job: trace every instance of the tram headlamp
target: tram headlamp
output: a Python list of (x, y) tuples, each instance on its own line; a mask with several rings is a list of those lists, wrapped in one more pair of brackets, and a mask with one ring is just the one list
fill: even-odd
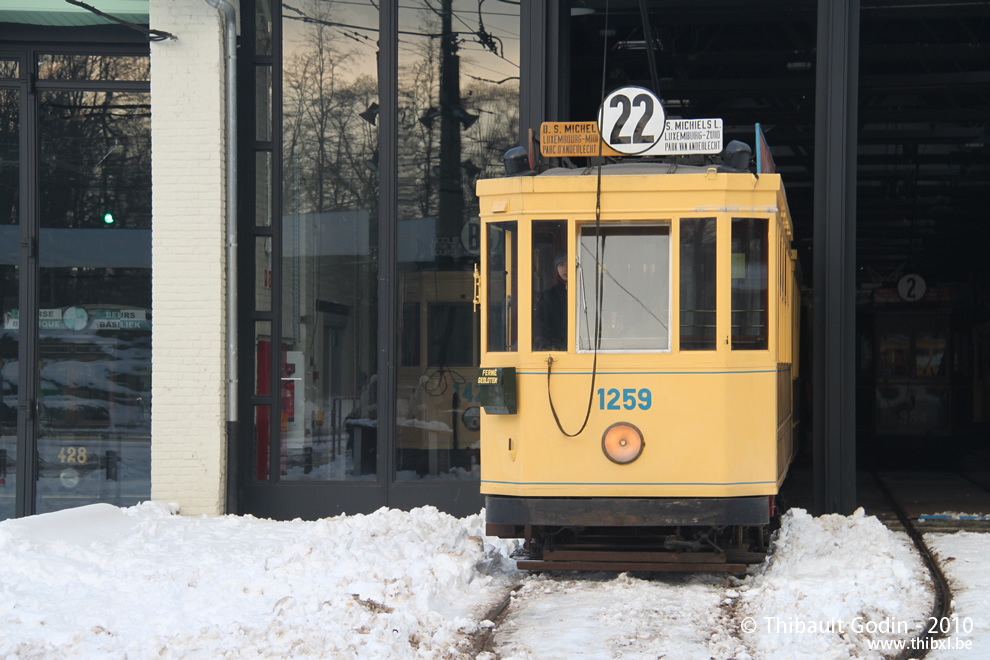
[(618, 464), (627, 464), (636, 460), (641, 454), (645, 446), (642, 434), (638, 428), (628, 423), (620, 422), (610, 425), (603, 434), (602, 443), (602, 449), (607, 458)]

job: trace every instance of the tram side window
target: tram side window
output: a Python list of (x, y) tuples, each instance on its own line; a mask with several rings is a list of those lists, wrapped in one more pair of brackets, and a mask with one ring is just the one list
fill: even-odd
[(716, 218), (688, 218), (680, 220), (680, 350), (716, 350)]
[(516, 222), (488, 223), (488, 269), (487, 278), (488, 322), (487, 351), (492, 352), (517, 351), (517, 328), (518, 324), (516, 308), (518, 281), (517, 267), (518, 253), (518, 231)]
[(732, 218), (731, 260), (731, 345), (733, 350), (766, 350), (768, 346), (768, 221), (765, 217), (748, 219)]
[[(630, 226), (604, 226), (599, 229), (597, 242), (595, 226), (582, 226), (577, 266), (577, 297), (578, 351), (594, 350), (592, 339), (595, 335), (596, 320), (600, 319), (599, 349), (607, 351), (669, 351), (670, 228), (667, 224)], [(600, 282), (599, 297), (600, 314), (596, 313), (596, 282)], [(603, 265), (601, 278), (596, 277), (598, 258)]]
[(567, 315), (567, 226), (565, 221), (533, 221), (532, 278), (532, 351), (567, 351), (568, 323)]

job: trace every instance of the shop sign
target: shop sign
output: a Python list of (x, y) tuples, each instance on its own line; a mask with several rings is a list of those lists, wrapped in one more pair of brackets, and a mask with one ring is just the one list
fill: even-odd
[[(65, 308), (39, 309), (39, 330), (66, 330), (79, 331), (84, 329), (99, 330), (117, 329), (126, 330), (151, 330), (147, 310), (134, 308), (120, 308), (116, 309), (100, 308), (86, 308), (75, 306)], [(14, 309), (3, 314), (3, 330), (19, 330), (19, 310)]]

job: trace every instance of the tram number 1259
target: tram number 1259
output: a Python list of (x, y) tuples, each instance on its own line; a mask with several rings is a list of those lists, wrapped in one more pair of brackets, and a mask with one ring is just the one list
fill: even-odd
[(646, 388), (637, 390), (633, 388), (619, 390), (614, 388), (606, 390), (600, 387), (598, 391), (600, 407), (601, 410), (632, 410), (637, 407), (643, 410), (649, 410), (652, 404), (652, 394), (650, 390)]

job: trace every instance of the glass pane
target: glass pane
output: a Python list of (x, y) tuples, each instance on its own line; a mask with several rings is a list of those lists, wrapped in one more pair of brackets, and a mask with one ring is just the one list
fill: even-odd
[(255, 0), (256, 55), (272, 55), (272, 15), (271, 0)]
[(271, 392), (271, 321), (255, 322), (255, 385), (254, 394), (260, 396), (269, 396)]
[[(375, 480), (377, 468), (377, 431), (378, 177), (375, 163), (378, 143), (377, 126), (361, 117), (371, 105), (377, 106), (376, 49), (378, 10), (374, 2), (329, 3), (307, 0), (283, 9), (283, 142), (282, 213), (280, 378), (281, 480)], [(336, 25), (367, 26), (371, 41), (344, 38)]]
[(272, 311), (272, 262), (271, 256), (272, 248), (272, 238), (268, 236), (255, 237), (255, 311)]
[(15, 515), (17, 422), (19, 318), (19, 276), (18, 270), (19, 252), (19, 131), (18, 90), (0, 90), (0, 521)]
[(264, 481), (268, 479), (270, 462), (271, 412), (270, 406), (254, 406), (255, 447), (253, 473), (256, 480)]
[(517, 347), (518, 316), (516, 308), (518, 281), (517, 265), (518, 257), (518, 234), (516, 222), (488, 223), (488, 327), (487, 350), (491, 352), (516, 351)]
[(272, 153), (266, 152), (256, 152), (255, 157), (256, 161), (255, 206), (256, 226), (263, 227), (270, 227), (272, 222)]
[[(479, 260), (479, 211), (474, 191), (477, 179), (503, 176), (502, 154), (519, 143), (519, 5), (504, 3), (481, 9), (475, 0), (452, 0), (441, 3), (399, 3), (399, 29), (403, 32), (400, 45), (398, 155), (399, 277), (403, 315), (407, 305), (417, 306), (425, 346), (416, 350), (403, 341), (400, 349), (418, 351), (419, 359), (402, 354), (397, 396), (398, 417), (396, 479), (478, 479), (478, 401), (471, 382), (478, 364), (480, 343), (478, 315), (468, 311), (473, 293), (473, 268)], [(515, 342), (514, 335), (501, 337), (501, 342)]]
[(599, 259), (604, 266), (598, 299), (600, 306), (600, 337), (599, 350), (628, 351), (669, 351), (669, 298), (670, 294), (669, 271), (669, 225), (647, 226), (602, 226), (596, 242), (596, 230), (594, 226), (581, 227), (581, 245), (577, 266), (578, 350), (591, 351), (596, 322), (596, 264)]
[(15, 79), (19, 78), (19, 60), (11, 59), (0, 59), (0, 79)]
[(712, 218), (692, 218), (680, 220), (680, 350), (715, 350), (716, 320), (716, 220)]
[(443, 302), (430, 302), (427, 306), (428, 336), (428, 364), (442, 364), (455, 367), (473, 367), (475, 360), (474, 350), (477, 343), (475, 335), (473, 305), (469, 302), (445, 301)]
[(266, 142), (272, 140), (272, 130), (271, 126), (272, 114), (272, 70), (270, 65), (261, 65), (256, 67), (256, 129), (255, 140)]
[(919, 332), (916, 337), (915, 359), (916, 363), (916, 376), (929, 378), (936, 377), (944, 377), (947, 373), (943, 366), (946, 349), (946, 337), (945, 333), (929, 332)]
[(89, 54), (85, 55), (67, 54), (41, 54), (38, 60), (38, 78), (44, 80), (130, 81), (150, 81), (150, 58), (146, 56), (125, 56)]
[(733, 350), (766, 350), (768, 345), (768, 222), (767, 218), (743, 219), (732, 218), (731, 263), (731, 345)]
[(419, 302), (404, 302), (403, 307), (403, 312), (401, 323), (400, 341), (401, 363), (402, 367), (416, 367), (420, 364), (421, 356), (421, 338), (422, 334), (420, 326), (421, 318)]
[(883, 333), (879, 335), (878, 348), (878, 376), (883, 379), (890, 378), (900, 378), (909, 376), (909, 363), (910, 341), (908, 335), (903, 333)]
[(150, 97), (147, 93), (39, 92), (39, 176), (41, 229), (39, 439), (38, 513), (96, 502), (108, 502), (126, 507), (150, 497), (151, 333)]
[(533, 303), (532, 318), (532, 350), (537, 351), (546, 350), (567, 351), (567, 290), (568, 266), (566, 245), (567, 233), (566, 221), (533, 221), (532, 278), (532, 299)]

